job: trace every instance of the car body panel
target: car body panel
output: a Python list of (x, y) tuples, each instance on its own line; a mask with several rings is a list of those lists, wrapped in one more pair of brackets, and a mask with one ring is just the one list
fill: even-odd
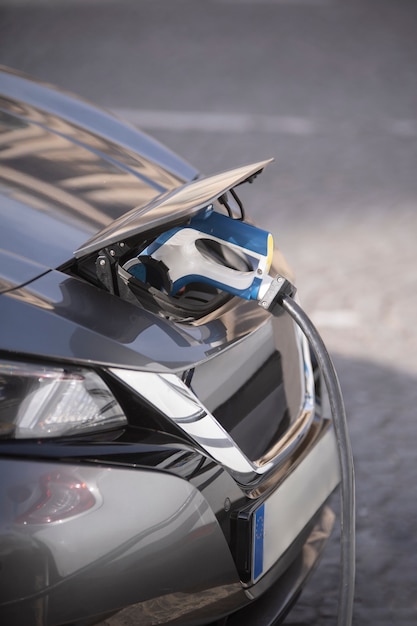
[[(144, 206), (157, 196), (175, 188), (196, 176), (197, 172), (180, 159), (149, 138), (90, 105), (66, 96), (22, 77), (0, 71), (0, 215), (2, 226), (0, 233), (0, 249), (52, 269), (70, 260), (78, 247), (117, 218), (134, 208)], [(36, 267), (31, 274), (26, 266), (25, 279), (37, 277)], [(122, 150), (120, 142), (125, 137), (132, 146)], [(94, 134), (106, 128), (106, 136)], [(133, 152), (133, 146), (141, 147), (141, 153)], [(87, 131), (87, 124), (92, 118), (94, 122)], [(54, 115), (55, 110), (60, 110), (61, 117)], [(26, 99), (16, 101), (13, 96)], [(42, 103), (42, 109), (36, 108)]]
[[(265, 585), (245, 590), (241, 584), (223, 534), (206, 496), (210, 497), (210, 484), (198, 489), (187, 481), (164, 473), (109, 467), (93, 467), (42, 461), (0, 459), (0, 496), (2, 504), (2, 516), (0, 524), (0, 613), (3, 622), (38, 626), (41, 614), (44, 626), (74, 622), (87, 614), (99, 616), (129, 605), (128, 614), (144, 626), (151, 626), (158, 623), (201, 624), (205, 615), (214, 619), (247, 605), (256, 595), (265, 593)], [(301, 558), (288, 555), (279, 565), (286, 573), (283, 581), (276, 570), (268, 575), (274, 580), (279, 579), (275, 602), (267, 601), (269, 619), (285, 609), (294, 592), (311, 572), (333, 524), (333, 515), (325, 509), (308, 531)], [(59, 478), (67, 490), (80, 485), (92, 494), (95, 505), (74, 515), (68, 515), (66, 498), (62, 497), (55, 521), (42, 523), (37, 519), (48, 506), (44, 493), (46, 481)], [(242, 613), (237, 623), (253, 624), (253, 610), (248, 622)], [(162, 492), (167, 495), (156, 503), (154, 493)], [(270, 579), (268, 588), (274, 587)]]
[[(48, 602), (48, 623), (64, 623), (83, 618), (85, 609), (94, 614), (178, 592), (200, 593), (221, 586), (224, 595), (234, 594), (241, 589), (233, 560), (215, 516), (201, 493), (187, 481), (165, 473), (117, 468), (91, 467), (68, 464), (1, 459), (0, 464), (0, 500), (2, 504), (0, 535), (0, 558), (1, 564), (0, 605), (7, 599), (9, 611), (15, 607), (15, 617), (29, 613), (32, 605)], [(44, 483), (55, 476), (65, 477), (65, 490), (61, 487), (60, 511), (55, 509), (55, 522), (39, 521), (43, 509), (48, 509), (48, 498), (44, 496)], [(62, 495), (79, 484), (92, 495), (95, 505), (74, 515), (68, 514), (65, 506), (71, 497)], [(35, 561), (38, 565), (37, 577), (21, 575)], [(14, 556), (17, 551), (22, 555), (18, 562)], [(165, 495), (156, 500), (157, 493)]]
[[(236, 306), (204, 325), (196, 326), (172, 322), (113, 296), (107, 292), (81, 280), (52, 270), (26, 286), (2, 294), (2, 323), (0, 329), (0, 342), (3, 350), (80, 363), (93, 363), (111, 366), (122, 365), (136, 369), (149, 369), (153, 371), (182, 371), (210, 358), (263, 325), (274, 323), (256, 304), (237, 301)], [(24, 322), (29, 316), (32, 322), (29, 327)]]
[(41, 275), (50, 270), (42, 265), (32, 261), (26, 258), (3, 249), (0, 249), (0, 265), (1, 269), (0, 282), (0, 294), (13, 289), (32, 280), (37, 276)]
[(120, 158), (129, 158), (133, 152), (135, 163), (143, 157), (145, 165), (149, 159), (163, 170), (172, 173), (175, 177), (185, 180), (192, 180), (197, 174), (197, 170), (184, 160), (154, 139), (125, 122), (117, 119), (114, 115), (103, 110), (80, 98), (67, 94), (51, 85), (44, 84), (12, 69), (0, 65), (0, 92), (3, 96), (1, 108), (5, 108), (18, 116), (26, 117), (25, 111), (31, 110), (34, 117), (34, 121), (43, 120), (42, 112), (66, 122), (75, 129), (85, 129), (90, 139), (96, 135), (115, 148)]
[(264, 169), (273, 159), (271, 159), (241, 167), (187, 183), (158, 197), (147, 205), (134, 210), (118, 218), (79, 248), (74, 254), (78, 258), (88, 254), (132, 236), (163, 225), (167, 227), (180, 218), (190, 217), (216, 200), (230, 189), (254, 177)]

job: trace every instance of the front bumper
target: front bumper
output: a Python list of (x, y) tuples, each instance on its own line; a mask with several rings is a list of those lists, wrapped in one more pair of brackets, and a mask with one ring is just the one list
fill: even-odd
[(330, 507), (323, 506), (290, 547), (281, 557), (277, 565), (283, 572), (273, 584), (269, 585), (267, 579), (257, 589), (258, 596), (248, 605), (230, 616), (227, 621), (227, 626), (273, 626), (283, 619), (296, 601), (303, 587), (317, 565), (334, 526), (335, 516)]
[[(201, 624), (234, 612), (251, 603), (269, 606), (265, 613), (277, 616), (283, 613), (316, 563), (322, 546), (330, 531), (329, 513), (322, 507), (338, 481), (337, 456), (333, 432), (329, 426), (306, 448), (275, 490), (259, 499), (273, 504), (263, 540), (263, 558), (267, 566), (255, 583), (244, 581), (239, 563), (210, 504), (216, 481), (197, 489), (191, 482), (165, 472), (6, 458), (0, 460), (0, 500), (3, 508), (0, 525), (0, 623), (23, 623), (27, 626), (66, 624), (133, 606), (127, 610), (136, 610), (143, 626), (159, 623)], [(54, 521), (39, 522), (43, 508), (50, 506), (43, 486), (59, 477), (60, 493), (54, 504)], [(69, 510), (66, 490), (83, 487), (90, 495), (86, 509)], [(253, 552), (249, 539), (246, 553), (250, 563)], [(318, 536), (313, 524), (328, 530)]]
[(273, 492), (238, 511), (235, 521), (236, 535), (235, 557), (241, 579), (250, 585), (262, 580), (269, 571), (273, 571), (286, 552), (294, 544), (339, 482), (337, 452), (333, 429), (324, 427), (313, 445), (308, 446), (303, 456), (291, 467), (291, 471)]

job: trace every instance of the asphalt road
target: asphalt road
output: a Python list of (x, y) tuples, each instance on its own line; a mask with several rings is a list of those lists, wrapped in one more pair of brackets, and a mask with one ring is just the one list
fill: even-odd
[[(64, 87), (126, 116), (208, 173), (273, 156), (276, 160), (246, 193), (246, 205), (259, 224), (274, 231), (275, 238), (296, 271), (301, 299), (326, 339), (337, 366), (345, 395), (356, 465), (357, 487), (357, 586), (354, 615), (355, 625), (417, 624), (417, 467), (416, 438), (417, 374), (417, 251), (417, 3), (413, 0), (140, 0), (54, 0), (2, 0), (0, 7), (0, 62)], [(288, 624), (328, 625), (335, 623), (339, 549), (336, 535), (317, 572), (287, 619)], [(130, 626), (129, 616), (105, 624)]]

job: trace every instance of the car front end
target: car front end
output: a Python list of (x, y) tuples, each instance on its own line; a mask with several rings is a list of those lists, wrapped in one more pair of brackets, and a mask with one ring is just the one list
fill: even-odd
[[(336, 443), (321, 375), (311, 360), (306, 339), (286, 312), (273, 317), (252, 301), (243, 299), (197, 277), (171, 294), (167, 267), (154, 255), (155, 241), (167, 241), (167, 233), (187, 226), (208, 211), (245, 224), (235, 188), (259, 175), (267, 161), (206, 178), (144, 136), (86, 104), (7, 71), (0, 80), (0, 160), (1, 262), (0, 295), (0, 614), (3, 624), (53, 625), (94, 623), (124, 609), (142, 624), (203, 624), (214, 623), (271, 625), (286, 614), (316, 564), (335, 520), (327, 502), (340, 480)], [(203, 254), (234, 271), (248, 273), (243, 258), (211, 243)], [(277, 249), (272, 260), (273, 270), (289, 277), (289, 269)], [(138, 260), (147, 267), (144, 275), (131, 273)], [(227, 204), (230, 197), (237, 202), (237, 212)]]

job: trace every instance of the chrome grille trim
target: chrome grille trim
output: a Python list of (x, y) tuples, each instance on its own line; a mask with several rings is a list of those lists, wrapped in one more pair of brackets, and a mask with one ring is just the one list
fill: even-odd
[(174, 373), (154, 373), (115, 368), (110, 369), (111, 373), (175, 424), (203, 450), (205, 454), (223, 467), (243, 486), (253, 488), (278, 469), (294, 452), (306, 435), (314, 416), (314, 381), (307, 341), (302, 334), (298, 332), (298, 342), (301, 358), (304, 399), (298, 416), (284, 436), (264, 455), (254, 462), (246, 456), (228, 433), (208, 410), (188, 386)]

